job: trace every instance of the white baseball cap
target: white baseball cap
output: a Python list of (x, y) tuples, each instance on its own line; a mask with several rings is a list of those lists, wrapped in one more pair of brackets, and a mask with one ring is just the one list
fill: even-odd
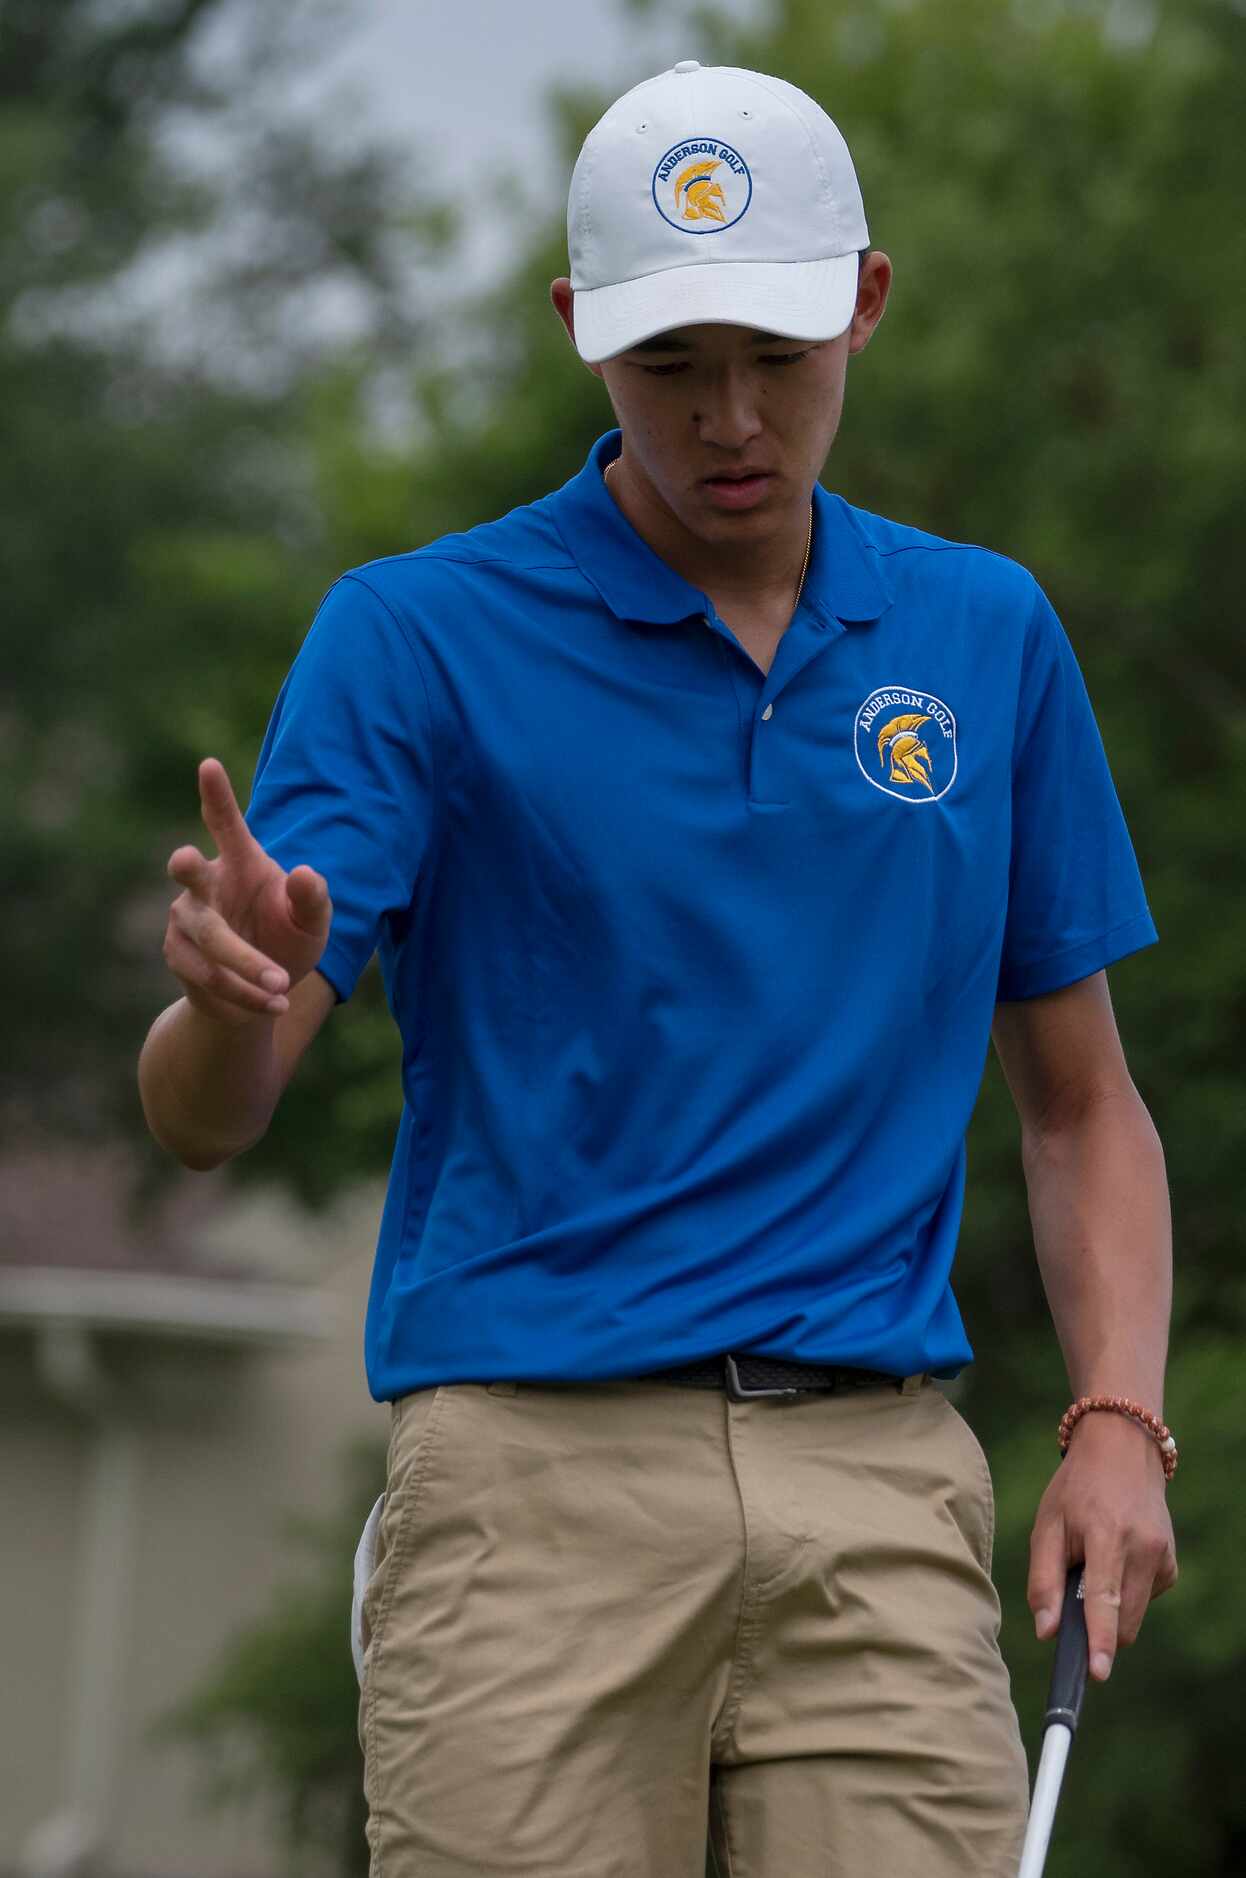
[(705, 322), (738, 324), (792, 338), (824, 340), (842, 333), (851, 322), (856, 300), (859, 252), (870, 245), (859, 185), (844, 137), (814, 99), (782, 79), (734, 67), (706, 67), (689, 59), (635, 87), (614, 103), (588, 134), (575, 165), (567, 206), (576, 345), (585, 361), (597, 363), (672, 327)]

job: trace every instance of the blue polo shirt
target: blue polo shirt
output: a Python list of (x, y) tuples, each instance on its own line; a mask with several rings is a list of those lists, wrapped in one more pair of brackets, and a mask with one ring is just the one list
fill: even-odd
[(952, 1374), (972, 1356), (949, 1282), (962, 1204), (965, 1133), (981, 1078), (995, 1001), (1041, 995), (1091, 974), (1156, 937), (1096, 726), (1068, 640), (1033, 577), (1010, 560), (874, 517), (817, 487), (812, 556), (801, 602), (764, 676), (702, 593), (665, 565), (626, 522), (601, 480), (620, 438), (609, 432), (560, 491), (491, 523), (346, 573), (329, 592), (279, 696), (259, 760), (249, 825), (284, 868), (308, 862), (328, 877), (335, 917), (320, 969), (343, 1000), (376, 950), (402, 1041), (402, 1108), (365, 1329), (368, 1382), (377, 1400), (451, 1380), (611, 1378), (734, 1350), (884, 1370)]

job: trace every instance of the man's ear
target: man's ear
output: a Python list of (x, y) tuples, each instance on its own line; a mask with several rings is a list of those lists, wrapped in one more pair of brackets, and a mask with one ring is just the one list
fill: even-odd
[(849, 329), (850, 336), (849, 353), (854, 354), (862, 351), (869, 341), (882, 318), (886, 307), (892, 280), (892, 265), (888, 256), (880, 250), (871, 249), (862, 265), (853, 320)]
[[(569, 277), (559, 277), (551, 282), (550, 295), (551, 302), (563, 325), (573, 346), (575, 342), (574, 329), (574, 304), (572, 287)], [(603, 376), (600, 365), (584, 361), (590, 371), (599, 378)]]

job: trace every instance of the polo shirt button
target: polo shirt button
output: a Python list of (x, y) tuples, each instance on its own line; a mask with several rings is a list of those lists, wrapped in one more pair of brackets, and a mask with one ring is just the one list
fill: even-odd
[(762, 717), (763, 721), (769, 721), (773, 714), (773, 704), (768, 704), (762, 713)]

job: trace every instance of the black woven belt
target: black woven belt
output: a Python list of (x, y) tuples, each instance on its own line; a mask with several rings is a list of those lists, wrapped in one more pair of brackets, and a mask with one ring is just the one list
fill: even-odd
[(764, 1356), (724, 1356), (648, 1373), (638, 1380), (657, 1381), (697, 1388), (725, 1390), (732, 1399), (743, 1400), (767, 1396), (790, 1396), (807, 1391), (833, 1391), (890, 1387), (900, 1391), (906, 1379), (887, 1373), (863, 1369), (803, 1363)]

